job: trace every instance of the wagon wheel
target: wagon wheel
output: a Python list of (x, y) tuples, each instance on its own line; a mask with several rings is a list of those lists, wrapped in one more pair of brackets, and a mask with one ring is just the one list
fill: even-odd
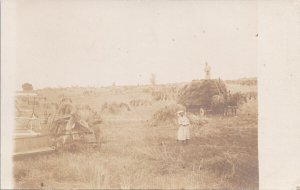
[(53, 143), (53, 147), (54, 145), (57, 149), (58, 148), (63, 146), (62, 138), (61, 138), (64, 133), (66, 124), (67, 124), (67, 120), (65, 119), (58, 119), (54, 121), (50, 127), (50, 133), (52, 137)]

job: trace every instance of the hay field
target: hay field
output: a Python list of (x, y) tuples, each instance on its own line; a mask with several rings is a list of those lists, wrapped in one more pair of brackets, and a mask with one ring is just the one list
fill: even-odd
[[(130, 111), (122, 111), (118, 113), (112, 113), (106, 112), (101, 115), (104, 121), (101, 127), (102, 144), (100, 148), (81, 148), (71, 151), (62, 151), (55, 154), (37, 156), (14, 161), (15, 188), (41, 188), (41, 182), (44, 188), (52, 188), (117, 189), (183, 189), (225, 189), (258, 189), (257, 111), (257, 100), (251, 99), (238, 110), (238, 117), (207, 116), (206, 121), (203, 125), (191, 127), (191, 139), (188, 144), (182, 145), (176, 141), (177, 126), (171, 125), (161, 125), (151, 126), (152, 115), (158, 110), (168, 105), (175, 105), (175, 100), (163, 101), (153, 101), (152, 105), (131, 107)], [(46, 96), (48, 100), (57, 101), (59, 95), (63, 94), (72, 98), (74, 104), (86, 104), (99, 111), (104, 103), (128, 103), (134, 99), (142, 99), (151, 101), (151, 96), (144, 90), (148, 87), (138, 86), (134, 87), (123, 87), (99, 88), (95, 89), (95, 95), (83, 96), (84, 89), (79, 88), (57, 89), (44, 89), (37, 92)], [(239, 85), (229, 85), (228, 87), (234, 91), (252, 91), (257, 87), (246, 88)]]

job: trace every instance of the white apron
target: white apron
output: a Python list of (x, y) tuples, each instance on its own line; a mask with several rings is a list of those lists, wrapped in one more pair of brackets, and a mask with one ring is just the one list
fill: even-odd
[(189, 121), (187, 117), (183, 116), (178, 118), (178, 122), (180, 126), (177, 132), (177, 140), (183, 141), (189, 139), (190, 139)]

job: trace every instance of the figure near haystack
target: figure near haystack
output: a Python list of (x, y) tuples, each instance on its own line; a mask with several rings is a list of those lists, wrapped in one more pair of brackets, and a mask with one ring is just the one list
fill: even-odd
[(211, 78), (211, 69), (207, 62), (206, 61), (204, 72), (205, 70), (205, 78), (206, 80), (210, 80)]
[(177, 112), (179, 128), (177, 132), (177, 140), (182, 142), (183, 143), (187, 143), (187, 142), (190, 138), (190, 130), (189, 128), (190, 122), (186, 115), (187, 114), (183, 111), (179, 111)]

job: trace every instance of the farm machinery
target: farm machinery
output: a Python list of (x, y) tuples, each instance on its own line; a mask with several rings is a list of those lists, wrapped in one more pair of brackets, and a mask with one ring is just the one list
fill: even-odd
[(15, 147), (13, 157), (19, 157), (37, 154), (50, 153), (70, 146), (76, 144), (89, 144), (95, 146), (99, 145), (99, 132), (100, 134), (99, 124), (102, 122), (100, 117), (90, 109), (77, 109), (64, 97), (49, 114), (45, 110), (45, 106), (41, 105), (42, 100), (46, 106), (46, 99), (45, 98), (34, 93), (17, 93), (16, 98), (16, 122), (14, 134)]

